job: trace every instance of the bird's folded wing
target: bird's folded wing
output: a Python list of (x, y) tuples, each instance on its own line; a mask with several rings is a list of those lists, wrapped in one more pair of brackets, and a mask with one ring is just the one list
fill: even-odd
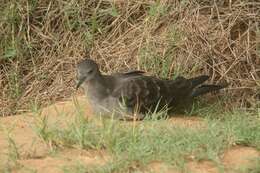
[(141, 106), (142, 107), (148, 108), (152, 106), (156, 106), (156, 105), (162, 96), (162, 92), (166, 92), (167, 89), (165, 87), (162, 81), (158, 80), (157, 79), (145, 76), (140, 76), (142, 77), (135, 78), (131, 78), (128, 80), (123, 80), (119, 82), (117, 86), (112, 93), (112, 96), (117, 98), (122, 102), (128, 107), (133, 107), (137, 105)]

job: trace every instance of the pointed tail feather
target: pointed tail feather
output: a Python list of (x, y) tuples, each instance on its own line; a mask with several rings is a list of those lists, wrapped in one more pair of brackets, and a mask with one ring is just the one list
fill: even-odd
[(211, 92), (219, 90), (223, 88), (227, 87), (227, 85), (203, 85), (199, 87), (194, 89), (192, 93), (191, 92), (191, 97), (195, 97)]
[(204, 75), (202, 75), (200, 76), (188, 79), (192, 84), (192, 88), (193, 88), (201, 84), (210, 78), (208, 77), (210, 76)]

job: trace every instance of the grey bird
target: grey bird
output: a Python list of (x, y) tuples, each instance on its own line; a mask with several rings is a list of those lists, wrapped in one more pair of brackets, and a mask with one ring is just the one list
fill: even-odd
[(192, 100), (196, 97), (204, 94), (224, 88), (227, 85), (202, 85), (210, 77), (206, 75), (202, 75), (194, 78), (187, 79), (183, 77), (178, 77), (174, 80), (166, 79), (161, 79), (151, 76), (145, 76), (143, 71), (132, 71), (125, 73), (118, 73), (110, 75), (102, 75), (96, 62), (90, 59), (81, 60), (77, 65), (77, 74), (78, 82), (76, 87), (77, 89), (82, 86), (93, 109), (95, 114), (99, 114), (103, 116), (112, 116), (121, 119), (143, 119), (147, 113), (161, 110), (166, 107), (169, 112), (180, 105)]

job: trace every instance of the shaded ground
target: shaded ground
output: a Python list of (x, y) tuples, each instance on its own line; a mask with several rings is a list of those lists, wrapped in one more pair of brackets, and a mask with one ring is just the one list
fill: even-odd
[[(76, 146), (64, 147), (58, 150), (53, 150), (52, 144), (46, 142), (37, 135), (33, 125), (38, 123), (33, 113), (16, 116), (4, 117), (0, 118), (0, 125), (1, 129), (0, 134), (0, 170), (7, 172), (31, 172), (36, 171), (39, 173), (52, 173), (65, 172), (65, 168), (78, 163), (86, 165), (103, 165), (111, 160), (110, 159), (109, 154), (104, 150), (84, 150), (77, 147)], [(260, 152), (251, 147), (239, 146), (233, 146), (226, 150), (221, 158), (220, 162), (225, 166), (222, 168), (217, 168), (216, 164), (210, 161), (206, 161), (204, 160), (198, 161), (191, 156), (187, 157), (187, 165), (185, 169), (186, 171), (196, 173), (216, 173), (220, 170), (230, 173), (236, 172), (236, 170), (242, 168), (254, 167), (254, 159), (259, 158)], [(86, 109), (85, 115), (87, 118), (91, 118), (91, 112), (86, 102), (83, 97), (78, 97), (73, 99), (52, 105), (42, 110), (42, 115), (50, 115), (48, 121), (53, 122), (59, 119), (63, 119), (64, 124), (60, 123), (59, 125), (61, 129), (72, 117), (76, 115), (79, 110), (74, 105), (80, 105)], [(203, 119), (198, 117), (180, 117), (168, 119), (174, 125), (178, 125), (189, 128), (196, 128), (205, 127), (206, 125)], [(172, 166), (169, 166), (160, 161), (155, 160), (142, 169), (143, 172), (154, 172), (179, 173), (180, 171)], [(66, 120), (62, 115), (66, 114)], [(130, 125), (133, 122), (129, 122)]]

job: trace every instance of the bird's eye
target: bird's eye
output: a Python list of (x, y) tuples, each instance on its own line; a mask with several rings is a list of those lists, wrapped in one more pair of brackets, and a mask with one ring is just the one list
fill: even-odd
[(89, 73), (87, 74), (91, 74), (93, 71), (93, 70), (91, 70), (87, 72)]

